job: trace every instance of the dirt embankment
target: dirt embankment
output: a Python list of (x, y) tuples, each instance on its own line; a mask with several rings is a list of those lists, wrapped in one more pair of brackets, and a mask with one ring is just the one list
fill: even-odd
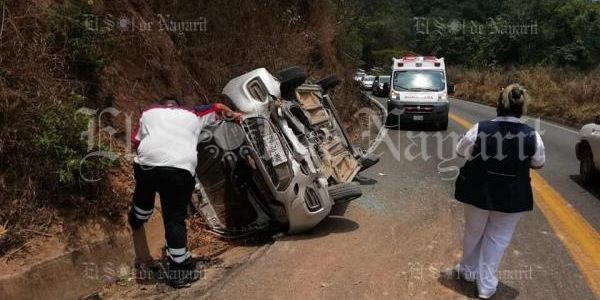
[(510, 71), (492, 70), (476, 70), (452, 67), (448, 69), (449, 80), (456, 82), (456, 93), (455, 97), (463, 99), (495, 106), (500, 89), (512, 83), (519, 83), (526, 87), (532, 99), (528, 107), (528, 115), (537, 116), (574, 126), (579, 126), (585, 123), (592, 122), (600, 112), (600, 70), (583, 73), (572, 71), (549, 68), (534, 68)]
[[(276, 70), (292, 65), (305, 66), (313, 80), (331, 73), (337, 73), (347, 80), (335, 98), (342, 115), (350, 118), (358, 107), (359, 93), (351, 84), (352, 66), (340, 48), (343, 33), (336, 21), (336, 1), (251, 1), (237, 0), (224, 2), (204, 1), (178, 1), (174, 2), (131, 0), (96, 1), (7, 0), (0, 2), (1, 27), (0, 34), (0, 188), (0, 224), (7, 232), (0, 234), (0, 254), (15, 258), (26, 251), (34, 251), (28, 241), (50, 237), (67, 242), (71, 248), (86, 240), (81, 230), (84, 224), (102, 224), (94, 227), (109, 233), (124, 227), (123, 215), (132, 194), (131, 158), (126, 148), (129, 128), (144, 107), (164, 95), (171, 94), (182, 98), (187, 105), (219, 101), (220, 91), (229, 79), (257, 67), (265, 67)], [(98, 161), (84, 167), (102, 180), (91, 183), (80, 179), (80, 159), (91, 151), (110, 150), (118, 155), (114, 162)], [(83, 107), (91, 108), (92, 119), (81, 119), (77, 110)], [(93, 129), (84, 136), (91, 139), (80, 139), (87, 128)]]

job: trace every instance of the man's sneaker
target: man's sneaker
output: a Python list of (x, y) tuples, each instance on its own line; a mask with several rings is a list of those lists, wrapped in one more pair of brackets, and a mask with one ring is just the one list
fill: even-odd
[(489, 299), (495, 295), (496, 291), (496, 289), (489, 291), (484, 291), (480, 290), (479, 289), (478, 298), (483, 299)]
[(188, 287), (194, 282), (200, 279), (201, 275), (201, 271), (196, 269), (196, 264), (191, 258), (187, 258), (183, 263), (178, 264), (169, 259), (169, 268), (167, 274), (167, 283), (171, 286), (175, 288), (179, 288)]
[(461, 270), (460, 264), (458, 264), (453, 267), (453, 273), (456, 274), (457, 278), (465, 281), (470, 283), (474, 283), (476, 281), (473, 272), (470, 272), (468, 273)]
[(133, 207), (129, 210), (128, 215), (128, 222), (133, 231), (140, 229), (144, 223), (144, 221), (137, 219), (134, 213), (134, 209)]

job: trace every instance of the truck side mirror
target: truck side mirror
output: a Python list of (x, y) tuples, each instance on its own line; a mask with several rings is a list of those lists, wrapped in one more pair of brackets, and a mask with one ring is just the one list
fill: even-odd
[(384, 83), (383, 86), (383, 92), (387, 94), (387, 92), (388, 94), (390, 90), (390, 86), (389, 83)]
[(448, 94), (454, 94), (455, 92), (455, 84), (452, 82), (448, 82), (447, 91), (448, 89)]

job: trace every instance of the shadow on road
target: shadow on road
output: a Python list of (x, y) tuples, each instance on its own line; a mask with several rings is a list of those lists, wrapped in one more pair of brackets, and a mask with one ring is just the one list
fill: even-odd
[(379, 182), (375, 179), (371, 177), (366, 176), (359, 173), (355, 178), (354, 181), (358, 182), (361, 185), (374, 185)]
[(326, 236), (330, 234), (335, 234), (351, 232), (359, 228), (359, 224), (349, 219), (343, 217), (337, 216), (331, 216), (327, 218), (314, 229), (309, 233), (296, 235), (286, 236), (277, 240), (284, 241), (289, 241), (304, 240), (318, 238)]
[(385, 127), (390, 130), (411, 131), (421, 131), (434, 132), (439, 131), (434, 124), (428, 124), (408, 123), (404, 123), (400, 124), (396, 118), (392, 117), (387, 117)]
[[(445, 287), (456, 292), (465, 297), (477, 299), (477, 289), (475, 283), (470, 283), (463, 280), (460, 280), (454, 276), (450, 273), (446, 272), (441, 272), (438, 278), (438, 282)], [(508, 300), (515, 299), (519, 296), (519, 291), (501, 282), (500, 282), (498, 286), (497, 292), (493, 299), (495, 300), (504, 299)]]
[(596, 184), (588, 185), (584, 184), (581, 180), (580, 176), (578, 175), (570, 175), (569, 178), (574, 182), (580, 186), (582, 188), (591, 194), (597, 199), (600, 200), (600, 186)]

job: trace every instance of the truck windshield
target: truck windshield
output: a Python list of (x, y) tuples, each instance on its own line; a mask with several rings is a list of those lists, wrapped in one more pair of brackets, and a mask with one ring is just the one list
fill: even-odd
[(445, 90), (445, 80), (443, 71), (433, 70), (408, 70), (404, 71), (396, 71), (393, 75), (393, 85), (394, 89), (404, 91), (432, 91), (436, 92)]

